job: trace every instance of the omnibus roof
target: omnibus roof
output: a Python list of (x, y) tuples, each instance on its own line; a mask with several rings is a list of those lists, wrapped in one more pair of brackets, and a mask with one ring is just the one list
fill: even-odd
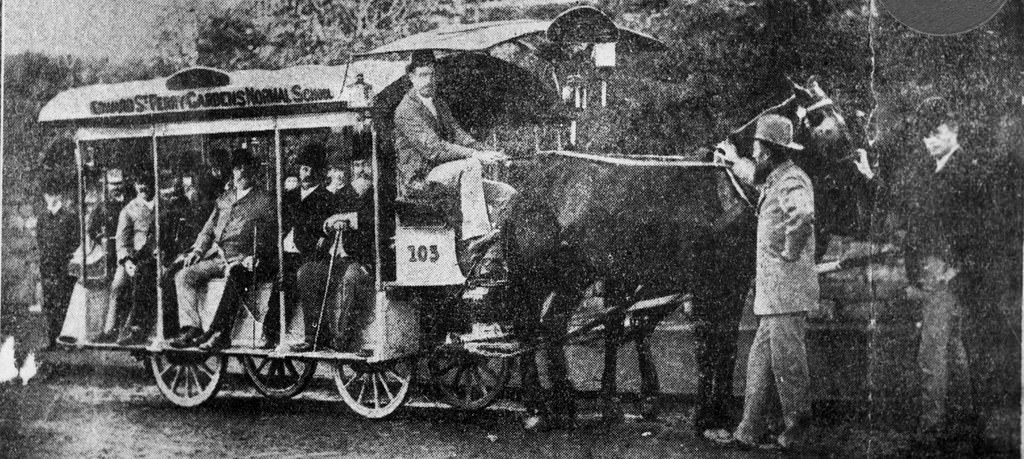
[(577, 42), (617, 42), (625, 48), (637, 51), (660, 51), (667, 48), (664, 44), (652, 36), (616, 25), (603, 13), (593, 7), (585, 6), (567, 10), (552, 20), (539, 20), (529, 19), (483, 22), (443, 27), (403, 38), (359, 55), (368, 56), (424, 50), (483, 52), (505, 43), (543, 34), (552, 41)]
[(167, 77), (112, 84), (99, 84), (70, 89), (59, 93), (42, 108), (39, 117), (39, 122), (75, 122), (85, 124), (128, 124), (251, 116), (267, 116), (343, 110), (348, 96), (342, 86), (354, 83), (356, 74), (362, 74), (366, 82), (379, 90), (404, 75), (404, 63), (379, 60), (359, 60), (347, 65), (332, 66), (306, 65), (276, 70), (242, 70), (230, 72), (204, 67), (187, 68)]

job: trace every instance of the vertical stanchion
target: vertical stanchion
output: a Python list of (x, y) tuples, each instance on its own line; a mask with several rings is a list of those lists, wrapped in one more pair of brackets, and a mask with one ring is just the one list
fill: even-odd
[[(77, 185), (78, 205), (79, 231), (79, 238), (81, 250), (81, 261), (79, 281), (85, 288), (87, 256), (88, 251), (86, 245), (86, 214), (85, 191), (84, 162), (81, 141), (77, 137), (75, 140), (75, 153), (78, 187)], [(90, 295), (85, 294), (85, 308), (87, 315), (89, 308), (89, 299)]]
[(277, 253), (277, 283), (278, 287), (279, 319), (278, 351), (283, 353), (287, 346), (285, 342), (287, 326), (286, 320), (284, 278), (284, 255), (282, 235), (283, 229), (282, 200), (283, 202), (282, 189), (283, 179), (281, 149), (281, 135), (277, 117), (274, 121), (275, 178), (276, 213), (277, 227), (276, 231)]
[(373, 174), (374, 224), (374, 236), (375, 280), (375, 290), (378, 294), (383, 291), (382, 280), (382, 262), (380, 248), (380, 223), (381, 219), (380, 210), (380, 174), (378, 156), (378, 147), (377, 132), (373, 123), (371, 121), (371, 153)]
[(154, 206), (154, 234), (155, 242), (154, 246), (155, 250), (156, 302), (157, 310), (156, 325), (157, 330), (156, 337), (156, 341), (161, 344), (164, 340), (164, 312), (162, 282), (163, 264), (161, 249), (161, 207), (158, 147), (157, 127), (154, 126), (152, 135), (151, 152), (152, 153), (154, 181), (153, 180)]

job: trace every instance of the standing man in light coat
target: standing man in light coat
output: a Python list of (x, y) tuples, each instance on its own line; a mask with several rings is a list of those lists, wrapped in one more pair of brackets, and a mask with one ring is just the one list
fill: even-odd
[(809, 381), (805, 339), (807, 311), (818, 302), (819, 288), (814, 262), (815, 245), (813, 188), (809, 177), (789, 157), (791, 152), (801, 150), (802, 146), (793, 142), (793, 127), (789, 119), (776, 115), (767, 115), (758, 120), (753, 148), (753, 160), (739, 158), (734, 144), (723, 142), (719, 147), (737, 175), (743, 180), (759, 187), (754, 313), (758, 320), (758, 326), (749, 354), (743, 419), (733, 434), (715, 435), (707, 437), (720, 443), (748, 447), (761, 444), (766, 431), (766, 409), (772, 397), (777, 397), (782, 409), (784, 431), (768, 445), (789, 449), (798, 444), (809, 413), (808, 387)]

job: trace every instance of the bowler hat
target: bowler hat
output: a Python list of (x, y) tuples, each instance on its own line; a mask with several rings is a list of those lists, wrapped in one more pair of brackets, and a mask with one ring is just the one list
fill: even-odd
[(313, 142), (305, 146), (298, 156), (296, 163), (299, 165), (304, 165), (316, 170), (322, 170), (324, 167), (326, 152), (323, 144), (318, 142)]
[(430, 66), (436, 64), (436, 59), (432, 50), (417, 50), (412, 52), (410, 62), (407, 68), (408, 73), (419, 67)]
[(793, 125), (789, 119), (775, 114), (769, 114), (758, 119), (754, 138), (766, 142), (790, 149), (795, 150), (802, 150), (803, 146), (797, 143), (793, 142)]
[(259, 162), (249, 149), (243, 148), (232, 151), (230, 161), (232, 169), (244, 166), (255, 167), (259, 165)]

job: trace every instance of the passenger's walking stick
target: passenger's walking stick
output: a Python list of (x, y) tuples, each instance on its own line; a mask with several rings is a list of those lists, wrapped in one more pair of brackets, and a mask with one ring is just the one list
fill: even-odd
[(319, 341), (319, 334), (322, 323), (332, 276), (336, 254), (341, 257), (343, 250), (343, 229), (337, 229), (335, 233), (335, 238), (329, 253), (329, 259), (328, 270), (319, 314), (313, 342), (313, 350), (316, 351)]

